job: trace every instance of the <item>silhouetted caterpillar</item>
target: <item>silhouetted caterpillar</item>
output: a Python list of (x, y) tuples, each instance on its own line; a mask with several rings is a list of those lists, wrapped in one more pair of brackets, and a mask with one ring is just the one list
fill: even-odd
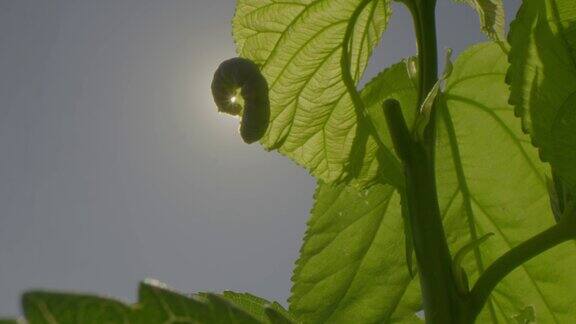
[[(247, 143), (252, 143), (259, 140), (264, 134), (269, 124), (270, 110), (270, 104), (268, 94), (268, 85), (258, 66), (253, 62), (247, 59), (241, 58), (232, 58), (221, 63), (214, 75), (211, 87), (214, 100), (217, 106), (219, 111), (233, 115), (241, 115), (240, 133), (243, 140)], [(244, 107), (235, 99), (239, 89), (244, 102)]]

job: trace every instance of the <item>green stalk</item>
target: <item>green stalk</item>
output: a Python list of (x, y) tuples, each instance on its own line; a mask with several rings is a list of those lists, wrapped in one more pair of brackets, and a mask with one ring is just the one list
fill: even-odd
[(463, 314), (462, 304), (459, 299), (457, 290), (451, 268), (452, 261), (445, 237), (437, 198), (434, 169), (429, 157), (429, 153), (424, 144), (413, 139), (406, 125), (398, 102), (394, 100), (387, 100), (384, 104), (384, 110), (395, 149), (398, 155), (403, 161), (406, 184), (405, 189), (409, 216), (414, 248), (418, 265), (426, 322), (432, 324), (440, 324), (462, 323), (459, 319)]
[(405, 3), (412, 14), (417, 41), (418, 51), (419, 75), (419, 82), (420, 86), (419, 93), (419, 103), (422, 103), (429, 92), (437, 81), (438, 73), (438, 66), (437, 45), (435, 19), (435, 14), (436, 0), (417, 0), (413, 1), (407, 0)]
[[(384, 108), (395, 148), (403, 162), (406, 185), (406, 198), (415, 254), (418, 264), (426, 323), (433, 324), (463, 323), (460, 319), (464, 318), (464, 301), (459, 297), (452, 271), (452, 260), (443, 227), (437, 195), (434, 158), (436, 111), (432, 109), (430, 121), (426, 128), (423, 141), (414, 141), (406, 126), (398, 103), (393, 101), (386, 101)], [(419, 107), (438, 80), (436, 29), (435, 22), (435, 0), (405, 0), (404, 2), (412, 13), (418, 47)]]
[(437, 198), (434, 170), (428, 162), (426, 149), (417, 145), (412, 151), (411, 158), (405, 165), (406, 187), (409, 214), (411, 220), (415, 254), (418, 264), (426, 322), (430, 324), (437, 323), (461, 323), (455, 319), (461, 314), (457, 289), (452, 272), (452, 260), (446, 241)]
[(497, 285), (501, 281), (512, 271), (526, 262), (544, 252), (560, 244), (576, 238), (576, 223), (573, 221), (565, 221), (557, 224), (531, 238), (510, 250), (500, 257), (486, 269), (479, 278), (470, 293), (468, 309), (467, 320), (472, 324), (484, 306), (493, 290)]
[[(418, 263), (425, 316), (427, 324), (450, 324), (473, 323), (488, 300), (493, 289), (512, 271), (534, 257), (562, 243), (576, 238), (576, 218), (565, 217), (557, 224), (512, 249), (500, 257), (483, 272), (471, 291), (465, 297), (458, 294), (451, 267), (452, 261), (444, 232), (436, 191), (434, 158), (436, 109), (432, 107), (429, 125), (425, 129), (423, 141), (415, 141), (406, 125), (398, 101), (389, 100), (384, 103), (384, 110), (395, 149), (403, 163), (405, 179), (405, 198), (407, 202), (414, 249)], [(409, 8), (413, 17), (418, 46), (419, 90), (419, 108), (437, 80), (437, 50), (435, 24), (435, 8), (436, 0), (400, 0)]]

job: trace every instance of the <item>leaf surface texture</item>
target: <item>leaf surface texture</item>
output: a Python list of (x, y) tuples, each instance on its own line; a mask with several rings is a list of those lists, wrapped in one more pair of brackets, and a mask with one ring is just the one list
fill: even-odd
[(404, 231), (400, 210), (400, 199), (392, 186), (378, 184), (366, 189), (359, 189), (354, 186), (319, 184), (315, 195), (316, 201), (308, 227), (301, 253), (293, 278), (294, 284), (290, 301), (290, 310), (305, 323), (416, 323), (420, 321), (414, 313), (420, 308), (420, 294), (417, 280), (410, 277), (406, 264), (404, 244)]
[[(506, 251), (534, 235), (552, 226), (555, 222), (549, 204), (546, 181), (548, 169), (539, 159), (537, 150), (530, 144), (529, 136), (523, 133), (513, 108), (508, 103), (509, 89), (505, 82), (505, 75), (509, 65), (506, 56), (496, 44), (479, 44), (466, 51), (455, 61), (453, 75), (448, 79), (439, 114), (437, 157), (437, 178), (441, 208), (448, 237), (453, 254), (460, 247), (488, 233), (495, 233), (476, 252), (465, 259), (464, 264), (472, 283), (477, 279), (479, 272)], [(536, 257), (511, 273), (496, 288), (483, 316), (497, 318), (499, 322), (513, 322), (512, 317), (528, 306), (534, 306), (537, 323), (566, 323), (576, 318), (575, 299), (576, 278), (570, 269), (576, 268), (576, 256), (574, 244), (570, 242), (561, 245)]]
[(530, 133), (534, 145), (539, 148), (543, 160), (549, 162), (554, 170), (572, 189), (576, 188), (576, 136), (574, 136), (576, 127), (576, 6), (573, 0), (530, 0), (523, 3), (516, 19), (512, 24), (509, 38), (512, 49), (510, 56), (511, 65), (508, 76), (512, 91), (511, 102), (515, 107), (517, 115), (521, 116), (524, 130)]
[[(291, 0), (283, 1), (261, 0), (239, 0), (233, 23), (233, 32), (239, 55), (252, 60), (259, 64), (270, 88), (271, 118), (268, 130), (261, 142), (268, 149), (276, 149), (310, 171), (312, 175), (326, 182), (336, 181), (348, 175), (348, 163), (356, 136), (358, 115), (342, 77), (343, 72), (349, 73), (356, 84), (360, 80), (370, 55), (386, 26), (390, 12), (388, 0), (375, 0), (368, 3), (355, 21), (349, 21), (352, 14), (361, 4), (363, 0)], [(343, 71), (341, 61), (346, 31), (349, 24), (353, 24), (353, 32), (349, 43), (350, 63), (349, 71)]]
[[(81, 323), (85, 324), (116, 323), (143, 323), (200, 323), (204, 324), (221, 323), (254, 324), (283, 324), (296, 323), (291, 320), (291, 316), (278, 303), (270, 303), (260, 298), (247, 294), (227, 292), (223, 295), (207, 294), (186, 295), (170, 290), (163, 285), (155, 282), (140, 284), (138, 304), (129, 305), (107, 298), (89, 295), (72, 294), (36, 291), (27, 293), (23, 296), (23, 307), (28, 323), (32, 324)], [(274, 321), (271, 316), (276, 316)]]

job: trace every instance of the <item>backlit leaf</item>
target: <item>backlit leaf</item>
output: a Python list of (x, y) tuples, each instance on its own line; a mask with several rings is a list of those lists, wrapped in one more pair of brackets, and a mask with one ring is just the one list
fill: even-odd
[[(290, 315), (277, 303), (270, 303), (253, 295), (227, 292), (223, 295), (209, 294), (186, 295), (173, 291), (154, 281), (149, 281), (140, 285), (138, 304), (128, 305), (108, 298), (86, 295), (35, 291), (27, 293), (23, 296), (23, 309), (29, 324), (78, 323), (86, 324), (93, 323), (121, 324), (132, 323), (144, 324), (169, 323), (200, 323), (204, 324), (221, 323), (254, 324), (296, 323), (290, 319)], [(273, 314), (286, 321), (273, 320), (265, 313), (268, 308), (273, 309)]]
[[(548, 171), (547, 166), (539, 160), (537, 151), (530, 143), (529, 136), (523, 133), (512, 108), (507, 102), (510, 93), (505, 81), (505, 74), (508, 68), (507, 57), (496, 44), (479, 44), (465, 51), (455, 62), (453, 74), (448, 80), (442, 102), (438, 131), (439, 142), (437, 146), (437, 181), (446, 230), (453, 253), (466, 244), (488, 233), (495, 234), (462, 263), (473, 284), (477, 278), (479, 272), (506, 251), (532, 236), (552, 226), (555, 222), (549, 205), (546, 178)], [(529, 261), (505, 278), (496, 288), (482, 318), (477, 322), (482, 323), (492, 316), (503, 322), (513, 322), (512, 317), (519, 313), (528, 305), (533, 305), (538, 323), (567, 323), (576, 318), (575, 298), (576, 279), (571, 269), (576, 268), (576, 251), (573, 243), (565, 243)]]
[(478, 14), (481, 26), (481, 30), (491, 39), (495, 41), (501, 42), (505, 41), (505, 16), (503, 0), (454, 0), (457, 2), (464, 2), (474, 8)]
[(512, 24), (509, 38), (512, 49), (509, 57), (511, 64), (508, 77), (512, 93), (510, 100), (515, 107), (517, 115), (521, 116), (525, 131), (530, 133), (534, 145), (540, 149), (542, 159), (550, 163), (555, 173), (567, 183), (570, 188), (576, 189), (576, 6), (573, 0), (530, 0), (523, 3), (516, 20)]
[(420, 309), (420, 295), (418, 279), (410, 276), (406, 263), (404, 244), (404, 230), (401, 217), (399, 196), (390, 185), (375, 185), (367, 189), (362, 190), (352, 186), (340, 185), (319, 184), (315, 196), (316, 200), (306, 234), (305, 239), (293, 278), (294, 284), (290, 301), (290, 310), (305, 323), (416, 323), (420, 322), (415, 313)]
[(260, 64), (262, 72), (267, 80), (270, 88), (271, 118), (268, 130), (261, 142), (268, 149), (275, 149), (311, 171), (312, 175), (326, 182), (338, 180), (348, 175), (347, 168), (352, 148), (356, 135), (358, 115), (342, 78), (341, 59), (345, 33), (349, 23), (355, 23), (350, 45), (351, 64), (349, 72), (356, 84), (360, 79), (370, 55), (386, 26), (390, 12), (388, 0), (373, 0), (363, 9), (356, 22), (349, 21), (353, 13), (364, 0), (290, 0), (278, 2), (270, 0), (239, 0), (233, 23), (233, 32), (239, 54)]

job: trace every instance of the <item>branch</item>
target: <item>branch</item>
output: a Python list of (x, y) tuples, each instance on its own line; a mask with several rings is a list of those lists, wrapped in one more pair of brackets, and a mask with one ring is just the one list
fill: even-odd
[(410, 158), (410, 147), (414, 144), (410, 135), (410, 132), (406, 124), (399, 102), (394, 99), (388, 99), (383, 104), (383, 108), (387, 123), (389, 132), (392, 139), (393, 145), (397, 155), (403, 162), (407, 162)]
[(512, 271), (526, 262), (540, 254), (562, 243), (576, 238), (576, 228), (575, 224), (566, 222), (560, 222), (513, 248), (493, 262), (479, 278), (470, 293), (469, 302), (469, 318), (472, 322), (482, 309), (492, 291), (497, 285), (501, 281)]

